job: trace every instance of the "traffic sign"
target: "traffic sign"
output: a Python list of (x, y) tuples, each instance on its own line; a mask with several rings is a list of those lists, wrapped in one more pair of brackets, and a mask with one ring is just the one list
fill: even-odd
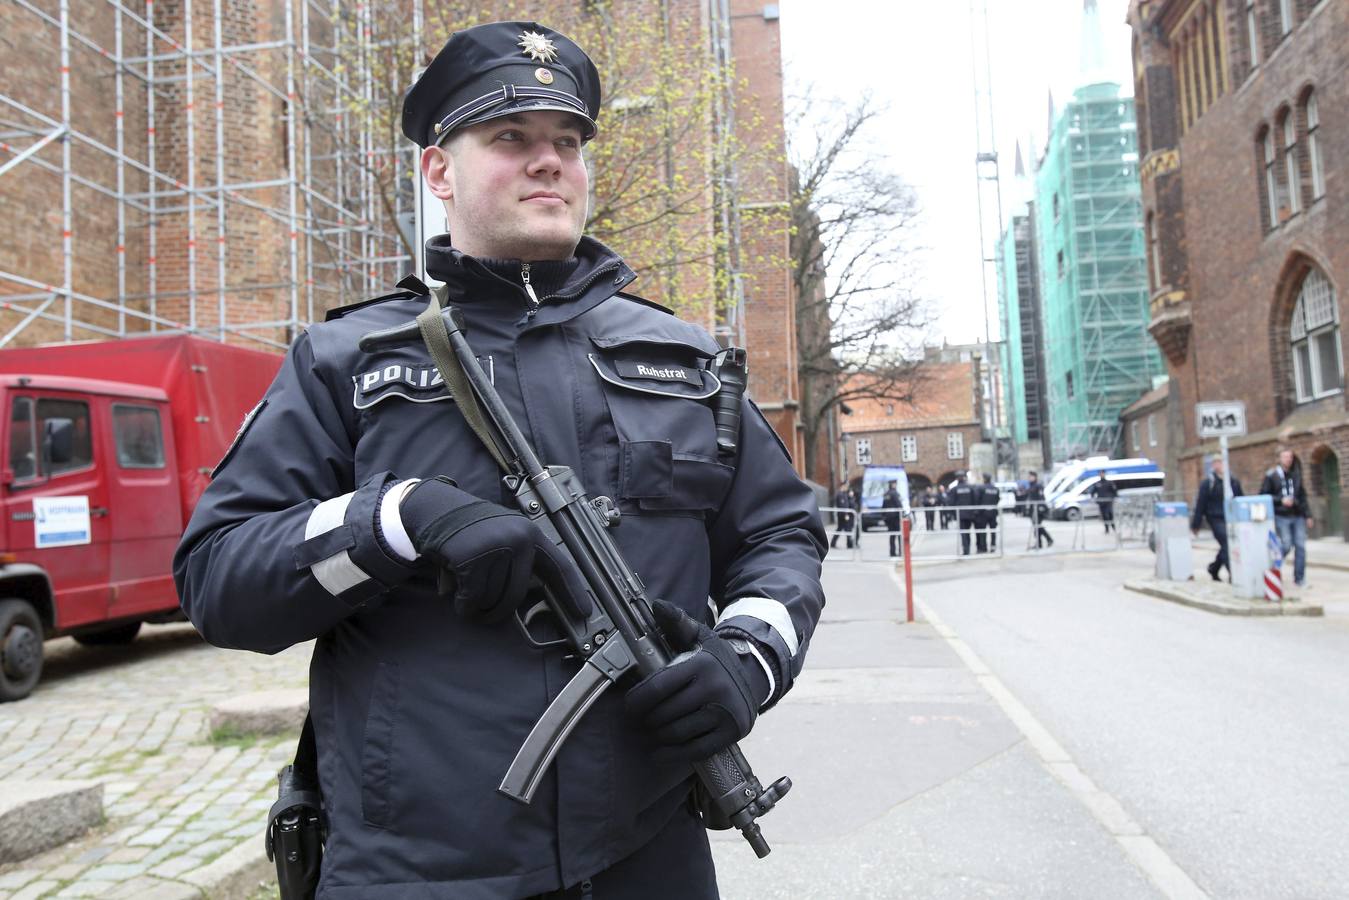
[(1202, 402), (1196, 404), (1197, 429), (1199, 438), (1227, 437), (1241, 436), (1247, 433), (1244, 401), (1224, 401), (1222, 402)]

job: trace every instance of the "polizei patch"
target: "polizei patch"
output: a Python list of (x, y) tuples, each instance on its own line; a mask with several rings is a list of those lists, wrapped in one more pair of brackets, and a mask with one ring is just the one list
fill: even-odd
[[(353, 406), (358, 409), (364, 409), (391, 397), (398, 397), (415, 402), (431, 402), (453, 399), (450, 392), (435, 365), (423, 364), (387, 363), (353, 376), (354, 387)], [(494, 368), (491, 356), (478, 358), (494, 384)]]
[(625, 378), (635, 378), (667, 382), (676, 381), (702, 386), (702, 382), (693, 369), (667, 363), (647, 363), (623, 360), (617, 360), (614, 364), (618, 373)]

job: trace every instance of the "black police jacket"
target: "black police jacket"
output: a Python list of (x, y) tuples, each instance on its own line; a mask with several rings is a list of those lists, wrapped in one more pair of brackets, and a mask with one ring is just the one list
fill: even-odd
[(973, 508), (980, 503), (980, 496), (975, 486), (965, 482), (959, 482), (949, 493), (950, 505), (958, 508), (958, 515), (960, 523), (964, 525), (972, 524), (977, 521), (977, 510)]
[[(603, 695), (566, 742), (530, 806), (505, 798), (495, 788), (535, 721), (579, 667), (561, 651), (532, 649), (511, 622), (495, 626), (465, 624), (435, 591), (432, 571), (397, 561), (374, 534), (373, 511), (381, 489), (393, 479), (449, 475), (461, 488), (489, 500), (508, 503), (495, 465), (459, 414), (420, 342), (365, 354), (357, 346), (361, 335), (411, 320), (426, 306), (427, 297), (404, 293), (354, 307), (297, 337), (277, 377), (199, 502), (174, 559), (183, 610), (211, 644), (270, 653), (316, 637), (309, 684), (322, 790), (331, 826), (318, 898), (513, 898), (570, 886), (614, 864), (650, 840), (687, 799), (691, 769), (652, 762), (644, 737), (622, 714), (622, 689)], [(770, 706), (792, 686), (824, 603), (819, 568), (827, 545), (816, 502), (758, 408), (744, 402), (739, 459), (719, 458), (709, 397), (719, 384), (706, 365), (719, 347), (705, 331), (620, 291), (635, 276), (616, 255), (587, 238), (578, 250), (579, 262), (555, 274), (563, 280), (534, 313), (520, 283), (435, 239), (428, 244), (428, 268), (465, 313), (469, 341), (543, 463), (572, 466), (592, 494), (614, 497), (623, 513), (614, 537), (650, 592), (695, 615), (745, 630), (778, 673)]]
[[(1206, 518), (1210, 524), (1215, 520), (1225, 520), (1225, 503), (1223, 480), (1210, 474), (1201, 481), (1191, 516), (1191, 530), (1197, 530)], [(1232, 476), (1231, 483), (1234, 497), (1242, 496), (1243, 492), (1239, 480)]]

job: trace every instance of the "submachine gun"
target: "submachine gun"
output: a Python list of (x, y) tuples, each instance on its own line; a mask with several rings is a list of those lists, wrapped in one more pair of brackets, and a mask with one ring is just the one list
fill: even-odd
[[(566, 645), (584, 664), (536, 722), (497, 789), (515, 801), (530, 803), (543, 775), (574, 727), (608, 687), (625, 678), (635, 681), (661, 670), (674, 656), (654, 621), (643, 582), (624, 559), (607, 530), (618, 523), (619, 511), (610, 498), (589, 496), (569, 466), (542, 466), (476, 359), (465, 336), (462, 312), (445, 304), (439, 291), (416, 321), (363, 336), (359, 346), (365, 351), (422, 337), (462, 413), (504, 472), (503, 480), (521, 511), (572, 558), (594, 598), (591, 615), (582, 622), (545, 589), (542, 600), (515, 615), (524, 636), (537, 647)], [(760, 859), (771, 852), (756, 820), (773, 808), (792, 786), (785, 776), (765, 788), (754, 775), (738, 744), (733, 744), (694, 765), (705, 824), (712, 829), (738, 828)], [(729, 368), (738, 367), (740, 390), (744, 388), (744, 351), (730, 351)], [(719, 416), (719, 438), (731, 440), (731, 424), (724, 414)], [(550, 619), (551, 639), (540, 640), (532, 630)], [(738, 432), (739, 398), (733, 403)]]

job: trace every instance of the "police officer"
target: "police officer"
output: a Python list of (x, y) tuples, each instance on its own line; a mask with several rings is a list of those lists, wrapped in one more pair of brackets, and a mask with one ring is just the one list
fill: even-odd
[[(980, 532), (978, 536), (979, 552), (996, 552), (999, 492), (992, 482), (991, 474), (983, 474), (983, 483), (979, 489), (979, 502), (984, 508), (979, 511), (980, 519)], [(985, 535), (987, 535), (987, 547), (985, 547)]]
[(978, 496), (974, 486), (968, 483), (967, 472), (960, 472), (956, 484), (949, 493), (951, 504), (955, 509), (960, 537), (961, 555), (970, 555), (971, 534), (978, 522), (977, 510), (974, 508), (978, 502)]
[[(1197, 536), (1200, 525), (1206, 521), (1219, 547), (1216, 557), (1206, 568), (1213, 581), (1220, 581), (1219, 574), (1222, 568), (1227, 567), (1230, 581), (1231, 573), (1228, 552), (1228, 538), (1225, 516), (1224, 464), (1221, 456), (1215, 456), (1210, 459), (1211, 472), (1201, 481), (1196, 498), (1190, 524), (1192, 533)], [(1234, 476), (1230, 479), (1233, 497), (1242, 496), (1242, 490), (1239, 480)]]
[(1028, 474), (1028, 480), (1026, 492), (1026, 502), (1028, 513), (1031, 517), (1036, 549), (1042, 549), (1046, 541), (1051, 548), (1054, 542), (1052, 537), (1042, 523), (1048, 511), (1044, 501), (1044, 491), (1043, 486), (1038, 480), (1038, 473), (1031, 470)]
[(883, 496), (882, 507), (884, 511), (883, 517), (889, 536), (889, 557), (900, 557), (901, 529), (901, 523), (903, 503), (901, 495), (898, 490), (896, 480), (890, 480)]
[(836, 530), (830, 539), (830, 548), (836, 548), (839, 535), (845, 536), (846, 549), (854, 549), (855, 514), (858, 504), (856, 492), (851, 489), (847, 481), (842, 481), (834, 497)]
[(1108, 479), (1105, 471), (1101, 470), (1097, 481), (1088, 488), (1087, 493), (1095, 499), (1102, 519), (1105, 533), (1110, 533), (1114, 528), (1113, 506), (1119, 491), (1116, 485)]
[[(582, 147), (595, 135), (601, 85), (590, 58), (566, 36), (530, 21), (472, 27), (453, 36), (404, 99), (402, 131), (422, 148), (421, 175), (448, 212), (449, 233), (427, 241), (426, 266), (465, 315), (468, 338), (508, 408), (545, 463), (572, 467), (592, 494), (613, 497), (623, 516), (613, 536), (649, 591), (667, 635), (698, 633), (697, 641), (676, 642), (677, 661), (633, 687), (603, 693), (566, 741), (530, 806), (502, 797), (496, 787), (531, 727), (579, 667), (562, 649), (531, 647), (510, 621), (537, 577), (577, 610), (591, 603), (572, 570), (534, 524), (514, 510), (492, 459), (461, 415), (420, 342), (361, 353), (360, 336), (412, 320), (429, 300), (413, 288), (340, 310), (296, 338), (275, 381), (216, 471), (175, 554), (175, 575), (184, 610), (210, 643), (269, 653), (316, 638), (311, 671), (311, 705), (329, 833), (317, 897), (717, 897), (706, 830), (690, 802), (691, 764), (738, 739), (793, 686), (824, 601), (819, 579), (826, 541), (816, 502), (757, 407), (743, 401), (738, 455), (719, 457), (710, 399), (719, 387), (707, 366), (719, 347), (706, 332), (623, 290), (636, 276), (618, 255), (582, 233), (589, 191)], [(449, 595), (437, 592), (437, 572), (453, 576)]]

